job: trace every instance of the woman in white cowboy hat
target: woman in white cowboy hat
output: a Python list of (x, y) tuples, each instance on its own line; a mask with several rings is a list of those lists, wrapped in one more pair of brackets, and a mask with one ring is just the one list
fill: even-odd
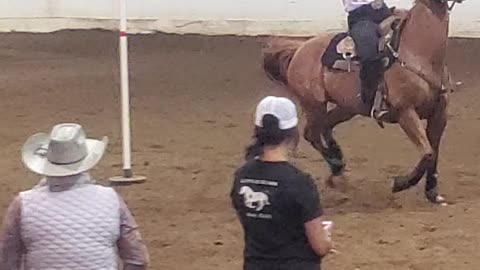
[(87, 139), (83, 129), (79, 124), (57, 124), (49, 134), (41, 133), (31, 136), (22, 148), (22, 159), (27, 168), (36, 173), (45, 176), (33, 189), (20, 193), (11, 204), (5, 217), (3, 229), (0, 234), (0, 269), (16, 270), (53, 269), (88, 270), (100, 269), (117, 270), (117, 254), (124, 264), (124, 269), (135, 270), (146, 269), (149, 259), (147, 250), (138, 231), (138, 226), (121, 197), (111, 188), (96, 185), (88, 171), (96, 165), (103, 156), (107, 143), (106, 137), (102, 140)]

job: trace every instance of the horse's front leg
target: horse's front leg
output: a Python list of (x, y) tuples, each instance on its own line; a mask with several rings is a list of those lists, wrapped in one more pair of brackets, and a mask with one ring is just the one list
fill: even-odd
[(398, 122), (411, 141), (414, 143), (421, 155), (421, 158), (414, 169), (407, 176), (395, 177), (394, 183), (392, 191), (395, 193), (405, 190), (417, 184), (431, 165), (434, 157), (434, 153), (427, 136), (426, 131), (422, 124), (421, 119), (413, 108), (409, 108), (400, 112)]
[(439, 175), (437, 170), (439, 153), (440, 143), (446, 127), (447, 123), (447, 115), (448, 95), (444, 94), (440, 96), (439, 103), (436, 105), (435, 110), (431, 117), (428, 119), (427, 130), (427, 135), (430, 142), (433, 148), (434, 152), (434, 157), (431, 165), (428, 169), (426, 179), (425, 192), (426, 198), (430, 201), (434, 203), (444, 203), (445, 199), (438, 194), (438, 175)]

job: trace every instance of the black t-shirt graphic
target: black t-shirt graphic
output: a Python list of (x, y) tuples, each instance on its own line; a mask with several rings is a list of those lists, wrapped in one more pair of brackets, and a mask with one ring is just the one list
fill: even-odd
[(251, 160), (235, 172), (235, 178), (231, 194), (232, 203), (239, 217), (245, 233), (245, 246), (244, 255), (246, 263), (288, 264), (294, 262), (310, 262), (317, 265), (320, 260), (309, 245), (305, 234), (304, 223), (322, 215), (318, 192), (316, 186), (310, 177), (287, 162), (266, 162), (258, 160)]

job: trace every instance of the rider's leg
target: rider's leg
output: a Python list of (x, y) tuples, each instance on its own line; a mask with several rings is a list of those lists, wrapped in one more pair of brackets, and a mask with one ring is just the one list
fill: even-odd
[[(383, 90), (381, 93), (377, 90), (374, 96), (374, 102), (371, 111), (371, 116), (377, 120), (381, 120), (383, 116), (388, 115), (388, 108), (384, 107), (383, 94)], [(386, 4), (381, 1), (382, 3), (381, 7), (377, 8), (372, 7), (376, 5), (371, 6), (372, 8), (372, 19), (377, 25), (381, 23), (386, 19), (394, 14), (393, 9), (390, 9)], [(372, 68), (379, 70), (374, 72), (378, 75), (378, 79), (376, 79), (376, 83), (382, 79), (384, 70), (383, 61), (378, 61), (373, 64), (377, 66)], [(376, 86), (378, 87), (378, 83)]]
[[(378, 24), (391, 15), (393, 11), (389, 9), (386, 4), (382, 4), (378, 8), (374, 5), (365, 5), (351, 12), (348, 17), (348, 22), (350, 33), (356, 44), (358, 54), (361, 60), (360, 71), (361, 87), (362, 99), (364, 103), (372, 105), (375, 95), (377, 91), (379, 82), (383, 75), (384, 69), (378, 50), (379, 37), (378, 34)], [(385, 115), (387, 111), (382, 111), (381, 106), (374, 106), (377, 102), (372, 106), (372, 116), (378, 119)]]
[(369, 20), (361, 20), (351, 25), (350, 33), (356, 44), (357, 52), (361, 62), (360, 71), (360, 76), (362, 87), (362, 99), (364, 103), (371, 104), (374, 96), (377, 89), (378, 83), (381, 77), (383, 70), (382, 62), (379, 60), (378, 49), (379, 38), (377, 32), (377, 24)]

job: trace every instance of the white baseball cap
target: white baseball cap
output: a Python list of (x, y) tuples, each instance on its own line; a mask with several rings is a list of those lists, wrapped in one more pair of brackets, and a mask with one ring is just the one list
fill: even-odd
[(270, 114), (278, 118), (279, 122), (279, 127), (281, 130), (285, 130), (293, 128), (298, 125), (298, 119), (296, 107), (294, 103), (290, 99), (283, 97), (279, 97), (269, 96), (265, 98), (257, 105), (255, 119), (255, 125), (262, 128), (263, 117)]

